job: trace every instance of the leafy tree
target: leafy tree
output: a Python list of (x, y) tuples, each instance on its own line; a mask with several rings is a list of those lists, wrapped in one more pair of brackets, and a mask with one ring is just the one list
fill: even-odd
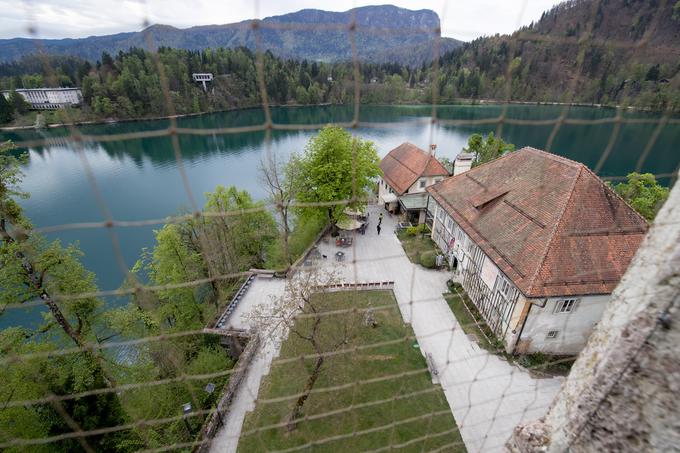
[(264, 202), (255, 202), (247, 191), (239, 191), (234, 185), (227, 188), (220, 185), (216, 187), (215, 192), (206, 194), (206, 204), (204, 211), (207, 215), (201, 226), (201, 231), (205, 233), (204, 248), (204, 258), (214, 265), (217, 272), (221, 275), (244, 270), (251, 266), (260, 264), (265, 260), (263, 255), (269, 243), (276, 237), (276, 225), (271, 213), (265, 210)]
[(4, 95), (0, 94), (0, 124), (9, 123), (14, 119), (14, 109), (12, 105), (5, 99)]
[(677, 21), (680, 21), (680, 1), (677, 1), (673, 7), (672, 18)]
[(500, 137), (496, 138), (492, 131), (485, 137), (480, 134), (474, 134), (469, 137), (468, 142), (468, 147), (464, 149), (464, 151), (474, 153), (475, 155), (472, 165), (474, 167), (493, 160), (515, 150), (515, 145), (503, 141)]
[(10, 93), (8, 101), (13, 107), (14, 110), (17, 114), (22, 115), (26, 114), (30, 110), (30, 105), (17, 91), (13, 90)]
[[(73, 343), (80, 350), (54, 358), (37, 358), (12, 367), (0, 367), (0, 378), (4, 384), (0, 393), (1, 400), (8, 401), (21, 397), (41, 398), (48, 394), (63, 395), (104, 388), (114, 384), (114, 378), (104, 366), (100, 353), (89, 349), (88, 343), (96, 343), (97, 311), (102, 302), (93, 297), (77, 297), (64, 304), (59, 304), (54, 295), (91, 293), (97, 291), (93, 275), (79, 263), (80, 252), (75, 245), (64, 247), (57, 241), (50, 242), (40, 235), (33, 232), (17, 201), (27, 196), (20, 188), (22, 177), (20, 164), (26, 160), (24, 156), (14, 157), (9, 154), (10, 144), (4, 144), (0, 150), (0, 267), (0, 304), (3, 308), (10, 304), (39, 302), (47, 308), (44, 325), (33, 331), (27, 328), (8, 329), (0, 334), (0, 358), (10, 354), (20, 355), (37, 350), (50, 350)], [(60, 402), (64, 412), (83, 429), (88, 430), (126, 423), (126, 417), (117, 395), (110, 392)], [(43, 437), (73, 431), (62, 415), (49, 405), (34, 405), (8, 411), (0, 410), (0, 419), (11, 419), (13, 429), (20, 434), (31, 430), (25, 427), (40, 420), (34, 431)], [(119, 451), (118, 434), (113, 433), (90, 438), (86, 441), (96, 450)], [(80, 446), (76, 440), (65, 440), (52, 446), (60, 451), (72, 451)]]
[(299, 166), (295, 171), (298, 182), (297, 201), (303, 203), (330, 203), (349, 200), (347, 205), (339, 203), (335, 205), (303, 208), (302, 215), (325, 216), (330, 223), (335, 225), (346, 205), (357, 209), (364, 201), (368, 190), (375, 178), (381, 174), (378, 155), (374, 143), (354, 137), (347, 131), (339, 127), (327, 126), (309, 140), (302, 156), (296, 157), (288, 164)]
[(438, 157), (439, 162), (451, 173), (453, 172), (453, 163), (451, 159), (447, 157)]
[(283, 249), (287, 265), (293, 265), (293, 260), (289, 240), (292, 227), (292, 218), (291, 205), (297, 196), (300, 179), (297, 174), (300, 167), (297, 162), (298, 157), (294, 155), (288, 165), (283, 165), (278, 162), (276, 155), (272, 153), (268, 153), (266, 159), (263, 159), (260, 166), (261, 178), (269, 193), (270, 199), (274, 205), (281, 221)]
[(634, 172), (627, 175), (627, 181), (618, 184), (614, 186), (614, 190), (639, 213), (649, 221), (653, 220), (656, 214), (668, 197), (669, 193), (669, 188), (659, 185), (653, 174), (649, 173), (642, 174)]

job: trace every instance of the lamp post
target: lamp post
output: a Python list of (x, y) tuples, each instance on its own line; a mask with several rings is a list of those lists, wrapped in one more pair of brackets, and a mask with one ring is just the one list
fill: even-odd
[(189, 423), (187, 419), (188, 415), (192, 412), (192, 407), (191, 403), (186, 403), (182, 405), (183, 416), (183, 420), (187, 429), (189, 435), (191, 438), (191, 429)]
[[(214, 383), (210, 382), (211, 383), (208, 383), (204, 389), (211, 396), (214, 392), (216, 387)], [(221, 426), (224, 424), (222, 418), (222, 416), (219, 409), (219, 402), (217, 402), (216, 405), (216, 412), (218, 419), (219, 425), (217, 426)]]

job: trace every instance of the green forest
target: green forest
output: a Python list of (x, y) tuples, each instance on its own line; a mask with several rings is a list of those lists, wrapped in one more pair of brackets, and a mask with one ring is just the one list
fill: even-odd
[[(69, 109), (61, 114), (73, 120), (105, 118), (135, 118), (205, 112), (262, 105), (261, 93), (257, 73), (258, 57), (247, 48), (227, 49), (222, 48), (197, 51), (162, 48), (155, 55), (138, 48), (112, 56), (104, 52), (100, 61), (93, 65), (86, 61), (71, 57), (50, 57), (46, 62), (35, 56), (29, 56), (17, 62), (0, 64), (0, 88), (10, 90), (9, 102), (0, 101), (0, 121), (8, 122), (27, 114), (28, 108), (12, 90), (45, 86), (82, 87), (84, 102), (82, 109)], [(331, 63), (285, 60), (266, 52), (261, 58), (268, 101), (271, 105), (300, 104), (344, 104), (354, 102), (353, 64), (349, 63)], [(414, 69), (394, 63), (379, 64), (362, 64), (360, 69), (362, 78), (361, 101), (368, 103), (422, 102), (427, 95), (426, 82), (430, 72), (427, 66)], [(192, 73), (209, 72), (216, 76), (205, 92), (201, 84), (193, 82)]]

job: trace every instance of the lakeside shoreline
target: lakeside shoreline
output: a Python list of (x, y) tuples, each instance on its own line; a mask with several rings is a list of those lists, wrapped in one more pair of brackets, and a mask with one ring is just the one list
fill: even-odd
[[(259, 104), (255, 106), (237, 107), (228, 109), (170, 115), (134, 118), (116, 118), (100, 119), (62, 123), (52, 123), (39, 128), (34, 125), (14, 126), (0, 126), (0, 133), (5, 132), (28, 130), (53, 129), (64, 127), (75, 127), (91, 125), (100, 125), (124, 123), (147, 121), (155, 121), (195, 117), (213, 114), (261, 109), (263, 105)], [(552, 101), (509, 101), (490, 99), (460, 99), (458, 103), (437, 104), (438, 107), (472, 106), (479, 105), (525, 105), (548, 106), (581, 107), (616, 110), (621, 109), (628, 111), (662, 114), (664, 112), (645, 108), (627, 106), (577, 102), (571, 103)], [(320, 103), (318, 104), (269, 104), (269, 108), (302, 107), (347, 106), (352, 104), (330, 103)], [(433, 104), (423, 103), (399, 103), (393, 104), (377, 103), (375, 104), (360, 104), (368, 106), (385, 106), (389, 107), (412, 106), (429, 106)]]

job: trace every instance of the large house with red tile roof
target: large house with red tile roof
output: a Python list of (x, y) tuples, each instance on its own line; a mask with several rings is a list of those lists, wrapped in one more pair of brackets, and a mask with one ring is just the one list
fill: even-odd
[(582, 349), (648, 229), (648, 223), (583, 164), (539, 150), (527, 147), (447, 179), (428, 188), (433, 212), (432, 238), (444, 252), (460, 278), (464, 288), (496, 336), (504, 342), (508, 352), (542, 352), (554, 354), (576, 354)]
[(379, 182), (378, 194), (381, 201), (390, 212), (404, 212), (409, 220), (414, 223), (424, 223), (428, 199), (426, 188), (450, 175), (449, 171), (436, 159), (434, 152), (427, 152), (410, 143), (406, 142), (389, 152), (382, 160), (380, 164), (383, 174)]

